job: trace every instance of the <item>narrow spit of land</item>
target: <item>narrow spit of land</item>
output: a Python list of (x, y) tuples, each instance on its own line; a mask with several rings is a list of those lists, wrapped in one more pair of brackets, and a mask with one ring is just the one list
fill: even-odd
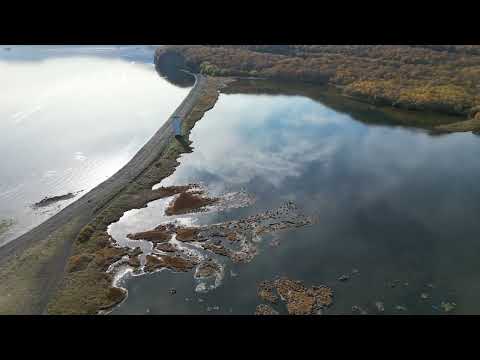
[[(37, 227), (0, 248), (0, 314), (39, 314), (46, 313), (49, 302), (63, 280), (68, 262), (82, 229), (94, 221), (128, 188), (128, 194), (134, 199), (131, 209), (138, 203), (133, 185), (152, 168), (157, 169), (156, 176), (150, 179), (154, 183), (173, 172), (178, 163), (176, 159), (183, 152), (187, 151), (174, 137), (173, 123), (178, 116), (182, 121), (182, 129), (188, 142), (188, 135), (196, 120), (200, 119), (205, 111), (212, 107), (218, 96), (218, 91), (224, 82), (199, 75), (195, 75), (196, 81), (188, 95), (166, 122), (123, 168), (73, 203)], [(194, 113), (194, 122), (190, 119)], [(154, 196), (143, 196), (148, 199)], [(140, 206), (144, 206), (142, 201)]]

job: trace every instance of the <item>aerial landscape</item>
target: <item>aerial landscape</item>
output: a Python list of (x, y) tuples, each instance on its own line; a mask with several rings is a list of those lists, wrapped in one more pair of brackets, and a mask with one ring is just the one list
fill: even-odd
[(0, 315), (480, 315), (479, 222), (476, 217), (480, 204), (480, 45), (13, 45), (0, 45), (0, 138)]

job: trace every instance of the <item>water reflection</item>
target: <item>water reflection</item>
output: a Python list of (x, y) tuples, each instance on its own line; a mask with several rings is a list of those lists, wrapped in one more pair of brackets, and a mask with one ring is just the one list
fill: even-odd
[(91, 47), (12, 46), (10, 51), (0, 50), (0, 83), (3, 90), (0, 100), (0, 132), (1, 136), (0, 149), (0, 219), (14, 219), (14, 225), (0, 237), (0, 245), (45, 220), (75, 199), (60, 202), (48, 208), (34, 211), (29, 206), (45, 197), (83, 190), (83, 194), (121, 168), (166, 120), (188, 93), (188, 89), (176, 87), (159, 77), (153, 66), (153, 50), (148, 47)]
[[(272, 248), (264, 241), (259, 255), (249, 264), (229, 265), (223, 285), (201, 297), (202, 301), (189, 302), (193, 292), (192, 277), (164, 271), (126, 282), (131, 296), (113, 313), (163, 313), (204, 313), (219, 305), (218, 313), (252, 314), (261, 302), (256, 295), (256, 283), (283, 275), (305, 281), (307, 286), (322, 284), (330, 285), (335, 293), (335, 303), (328, 313), (351, 313), (351, 306), (358, 305), (370, 313), (376, 313), (375, 301), (385, 303), (385, 313), (399, 313), (402, 306), (411, 314), (439, 313), (441, 302), (456, 302), (458, 313), (479, 313), (480, 292), (475, 285), (480, 279), (477, 269), (477, 255), (480, 251), (480, 245), (475, 239), (480, 227), (476, 215), (480, 209), (480, 190), (476, 184), (480, 171), (480, 165), (477, 160), (480, 154), (479, 138), (471, 134), (453, 134), (441, 137), (430, 136), (427, 131), (357, 122), (354, 116), (301, 96), (241, 95), (222, 94), (216, 105), (195, 127), (192, 133), (194, 152), (182, 156), (181, 165), (162, 185), (202, 182), (215, 191), (244, 188), (257, 197), (256, 205), (247, 208), (231, 210), (225, 214), (209, 214), (207, 218), (198, 217), (199, 221), (213, 223), (254, 214), (263, 209), (276, 207), (285, 200), (295, 200), (306, 212), (319, 214), (320, 224), (279, 233), (280, 246)], [(163, 215), (161, 207), (153, 207), (136, 211), (132, 217), (119, 221), (124, 232), (151, 229)], [(343, 274), (352, 274), (353, 269), (360, 271), (347, 282), (338, 282), (338, 277)], [(170, 287), (177, 288), (177, 296), (167, 295)], [(140, 222), (148, 223), (148, 228), (136, 229)], [(429, 300), (421, 299), (422, 293), (428, 293)], [(384, 114), (385, 121), (395, 121)], [(285, 313), (280, 305), (276, 310)]]

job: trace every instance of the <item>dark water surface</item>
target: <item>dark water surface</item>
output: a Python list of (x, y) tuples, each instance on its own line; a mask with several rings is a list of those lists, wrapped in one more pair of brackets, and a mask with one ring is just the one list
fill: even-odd
[[(183, 88), (175, 86), (159, 76), (153, 65), (153, 48), (148, 46), (9, 46), (10, 50), (5, 50), (6, 46), (0, 47), (0, 154), (0, 246), (39, 224), (115, 173), (131, 158), (167, 119), (188, 93), (188, 86)], [(76, 197), (39, 209), (32, 209), (31, 205), (47, 197), (64, 195), (71, 192), (78, 193)]]
[[(306, 213), (318, 215), (320, 223), (277, 233), (280, 246), (270, 247), (268, 236), (260, 243), (260, 254), (247, 264), (234, 264), (225, 259), (225, 274), (220, 286), (206, 293), (195, 293), (196, 282), (191, 273), (174, 273), (168, 270), (135, 277), (125, 277), (124, 283), (129, 292), (128, 299), (115, 310), (113, 314), (253, 314), (257, 305), (263, 303), (256, 295), (257, 282), (283, 276), (304, 281), (306, 286), (325, 284), (334, 290), (334, 303), (326, 314), (350, 314), (354, 304), (371, 314), (378, 313), (374, 302), (383, 302), (386, 314), (442, 314), (441, 302), (456, 303), (455, 313), (480, 313), (479, 231), (480, 189), (478, 182), (480, 171), (480, 138), (469, 133), (433, 136), (426, 130), (399, 126), (403, 117), (428, 124), (437, 122), (434, 115), (381, 110), (340, 98), (320, 97), (315, 101), (305, 96), (271, 95), (221, 94), (218, 102), (194, 128), (191, 135), (194, 151), (181, 157), (181, 166), (161, 185), (203, 183), (213, 192), (245, 190), (256, 197), (256, 203), (250, 207), (200, 215), (183, 216), (183, 222), (191, 224), (204, 224), (239, 218), (278, 206), (291, 199)], [(165, 200), (160, 200), (143, 209), (130, 211), (109, 230), (117, 240), (129, 233), (151, 229), (166, 220), (164, 214)], [(282, 313), (286, 312), (285, 304), (279, 303), (275, 308)], [(343, 274), (351, 276), (345, 283), (337, 280)], [(169, 295), (170, 288), (176, 288), (176, 294)], [(421, 299), (421, 293), (428, 294), (428, 299)], [(405, 312), (395, 306), (406, 307)]]

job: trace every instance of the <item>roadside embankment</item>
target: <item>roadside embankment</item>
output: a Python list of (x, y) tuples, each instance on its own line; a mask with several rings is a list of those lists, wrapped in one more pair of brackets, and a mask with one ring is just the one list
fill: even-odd
[(167, 195), (163, 190), (152, 190), (152, 186), (171, 174), (178, 164), (177, 159), (180, 154), (189, 150), (174, 138), (172, 123), (175, 116), (182, 117), (182, 130), (187, 143), (190, 130), (206, 111), (213, 107), (218, 97), (218, 91), (224, 84), (226, 80), (206, 77), (202, 75), (198, 75), (194, 86), (186, 98), (168, 120), (121, 170), (51, 218), (27, 233), (0, 248), (0, 314), (40, 314), (44, 313), (59, 314), (91, 314), (117, 303), (124, 294), (111, 287), (112, 281), (111, 276), (105, 273), (105, 269), (124, 254), (125, 250), (113, 247), (106, 232), (107, 228), (110, 223), (119, 219), (125, 211), (144, 206), (149, 202)]

